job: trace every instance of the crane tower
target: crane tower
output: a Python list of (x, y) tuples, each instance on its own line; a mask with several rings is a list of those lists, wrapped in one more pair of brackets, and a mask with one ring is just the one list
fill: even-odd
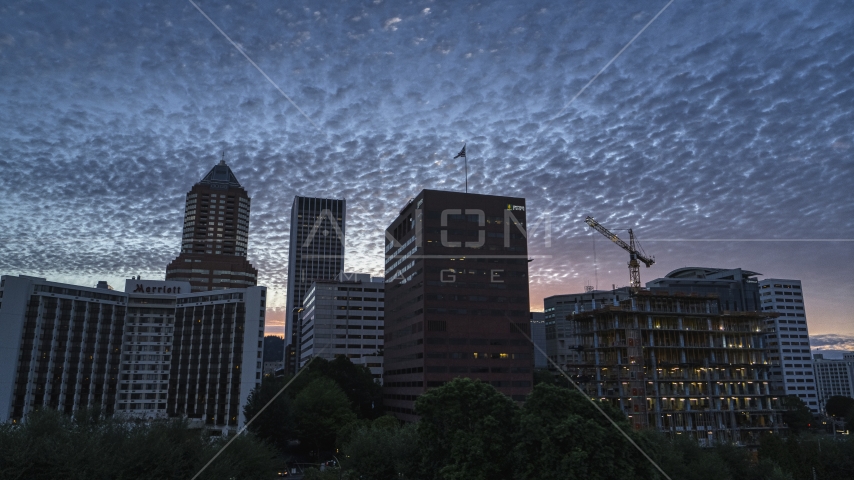
[(630, 275), (630, 285), (633, 291), (638, 291), (641, 287), (639, 269), (639, 262), (643, 262), (648, 267), (655, 263), (654, 257), (647, 256), (636, 241), (632, 228), (628, 230), (629, 236), (629, 243), (625, 242), (590, 216), (587, 216), (585, 221), (589, 226), (603, 235), (625, 250), (629, 252), (630, 258), (628, 264)]

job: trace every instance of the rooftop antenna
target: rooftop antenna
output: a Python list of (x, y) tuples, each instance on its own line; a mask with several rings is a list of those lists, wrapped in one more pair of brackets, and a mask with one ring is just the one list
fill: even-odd
[(225, 151), (223, 148), (222, 153), (222, 158), (220, 163), (221, 165), (225, 165), (224, 157)]

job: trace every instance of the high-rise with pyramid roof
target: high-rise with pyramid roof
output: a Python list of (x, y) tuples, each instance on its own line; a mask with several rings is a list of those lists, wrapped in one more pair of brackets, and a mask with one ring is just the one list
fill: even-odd
[(189, 281), (194, 291), (217, 290), (231, 288), (241, 288), (257, 285), (257, 271), (247, 259), (250, 201), (248, 193), (240, 184), (224, 160), (215, 166), (187, 192), (183, 226), (183, 235), (180, 255), (167, 266), (166, 280)]

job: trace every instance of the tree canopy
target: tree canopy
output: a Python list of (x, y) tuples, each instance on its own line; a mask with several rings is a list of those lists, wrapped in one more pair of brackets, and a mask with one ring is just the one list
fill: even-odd
[(789, 395), (782, 398), (782, 403), (785, 410), (782, 415), (782, 419), (787, 425), (793, 434), (798, 434), (810, 428), (814, 420), (812, 413), (807, 405), (801, 399), (794, 395)]
[(825, 410), (827, 414), (837, 418), (845, 418), (854, 408), (854, 399), (843, 396), (831, 396), (825, 404)]
[[(673, 479), (696, 480), (800, 480), (846, 478), (854, 471), (854, 443), (849, 436), (818, 435), (818, 429), (802, 429), (798, 435), (768, 434), (762, 437), (758, 453), (731, 444), (701, 448), (694, 439), (668, 438), (659, 432), (633, 430), (623, 412), (605, 403), (593, 403), (578, 391), (542, 380), (521, 406), (482, 381), (459, 378), (424, 393), (414, 404), (421, 420), (405, 425), (389, 415), (371, 419), (359, 416), (363, 412), (340, 385), (342, 372), (352, 371), (345, 358), (337, 362), (318, 362), (318, 368), (305, 371), (269, 408), (206, 469), (201, 478), (269, 478), (284, 460), (280, 454), (312, 453), (309, 463), (331, 459), (333, 452), (343, 468), (306, 473), (306, 478), (327, 479), (427, 480), (488, 479), (662, 479), (659, 470), (627, 440), (627, 436)], [(0, 425), (0, 478), (109, 478), (124, 479), (192, 478), (229, 439), (213, 439), (179, 421), (144, 422), (121, 417), (106, 418), (97, 410), (79, 411), (72, 417), (48, 409), (32, 413), (22, 425)], [(251, 419), (290, 379), (266, 377), (260, 388), (252, 392), (244, 414)], [(788, 399), (789, 427), (805, 420), (803, 402)], [(830, 403), (832, 412), (840, 414), (851, 401), (843, 397)], [(365, 377), (347, 384), (363, 389)], [(295, 448), (292, 439), (300, 439), (301, 448)], [(608, 420), (612, 419), (626, 435)]]
[[(613, 424), (598, 411), (585, 396), (576, 391), (547, 384), (538, 384), (528, 398), (521, 412), (517, 443), (515, 451), (520, 471), (520, 477), (524, 479), (563, 479), (567, 478), (616, 479), (650, 478), (655, 475), (649, 463)], [(622, 430), (633, 437), (637, 437), (624, 415), (607, 404), (599, 403), (600, 408), (620, 426)]]
[(258, 414), (271, 399), (276, 398), (247, 428), (259, 437), (266, 440), (281, 450), (286, 450), (289, 441), (296, 438), (296, 421), (293, 409), (293, 402), (287, 394), (283, 393), (275, 397), (289, 379), (281, 377), (265, 377), (262, 381), (261, 386), (250, 393), (247, 404), (244, 408), (244, 417), (247, 422)]
[(360, 426), (350, 433), (342, 448), (343, 455), (341, 459), (343, 468), (358, 473), (359, 477), (377, 480), (394, 480), (402, 478), (416, 478), (418, 471), (420, 455), (415, 424), (401, 426), (399, 421), (392, 417), (381, 417), (370, 424)]
[(296, 418), (296, 434), (302, 445), (309, 447), (315, 452), (315, 456), (319, 456), (321, 452), (334, 450), (338, 432), (345, 426), (358, 419), (352, 410), (348, 398), (335, 381), (328, 378), (317, 378), (300, 391), (294, 401), (294, 411)]
[(334, 381), (346, 395), (354, 411), (359, 418), (374, 419), (383, 415), (382, 402), (382, 388), (374, 379), (369, 369), (365, 366), (353, 364), (348, 358), (339, 354), (334, 360), (330, 361), (320, 358), (315, 358), (301, 371), (288, 391), (293, 399), (304, 387), (319, 378), (327, 378)]
[[(160, 421), (148, 423), (129, 422), (118, 418), (103, 418), (96, 414), (83, 413), (72, 418), (55, 410), (46, 409), (29, 414), (26, 422), (18, 425), (0, 424), (0, 478), (53, 479), (159, 479), (192, 478), (225, 445), (226, 438), (211, 439), (204, 430), (190, 429), (185, 421)], [(209, 479), (230, 478), (269, 479), (275, 471), (275, 451), (252, 435), (240, 435), (199, 477)]]
[[(298, 412), (295, 407), (295, 401), (308, 386), (321, 379), (331, 381), (336, 387), (337, 391), (344, 395), (345, 405), (353, 412), (353, 418), (366, 419), (373, 419), (382, 415), (382, 391), (380, 385), (376, 383), (368, 369), (354, 364), (347, 357), (339, 356), (331, 362), (317, 357), (294, 378), (290, 376), (282, 377), (265, 376), (262, 380), (261, 386), (253, 390), (244, 409), (244, 416), (247, 421), (253, 417), (286, 385), (291, 382), (290, 386), (269, 405), (258, 418), (249, 427), (258, 437), (272, 443), (281, 451), (294, 450), (288, 446), (290, 441), (298, 439), (304, 440), (308, 437), (298, 434), (298, 424), (305, 424), (305, 420), (298, 417), (302, 413), (310, 413), (309, 409), (304, 409)], [(344, 429), (350, 421), (350, 416), (337, 418), (344, 423), (338, 426)], [(322, 442), (325, 448), (329, 448), (328, 438)], [(317, 445), (308, 445), (308, 448), (317, 450)]]
[(421, 417), (417, 430), (423, 457), (422, 467), (427, 478), (453, 480), (490, 479), (512, 479), (513, 465), (511, 455), (518, 423), (519, 409), (513, 401), (490, 385), (477, 380), (457, 378), (441, 387), (430, 390), (418, 398), (415, 404), (416, 413)]

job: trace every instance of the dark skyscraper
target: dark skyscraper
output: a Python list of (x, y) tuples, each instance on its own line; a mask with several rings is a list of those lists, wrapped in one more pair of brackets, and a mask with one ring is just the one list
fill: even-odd
[(295, 373), (297, 367), (300, 349), (299, 328), (299, 310), (303, 305), (304, 298), (313, 281), (318, 280), (333, 280), (344, 270), (346, 201), (342, 199), (327, 199), (296, 196), (292, 205), (288, 262), (285, 338), (285, 372)]
[(385, 243), (386, 293), (384, 388), (386, 409), (402, 420), (416, 420), (413, 405), (417, 396), (456, 377), (476, 378), (488, 383), (515, 400), (523, 400), (532, 388), (533, 346), (527, 337), (530, 331), (525, 199), (519, 198), (424, 190), (406, 205), (387, 230)]
[(218, 290), (230, 288), (243, 288), (257, 285), (257, 271), (246, 259), (248, 242), (250, 198), (226, 163), (222, 161), (208, 172), (187, 194), (184, 218), (181, 254), (167, 266), (166, 280), (187, 281), (191, 284), (193, 291)]

